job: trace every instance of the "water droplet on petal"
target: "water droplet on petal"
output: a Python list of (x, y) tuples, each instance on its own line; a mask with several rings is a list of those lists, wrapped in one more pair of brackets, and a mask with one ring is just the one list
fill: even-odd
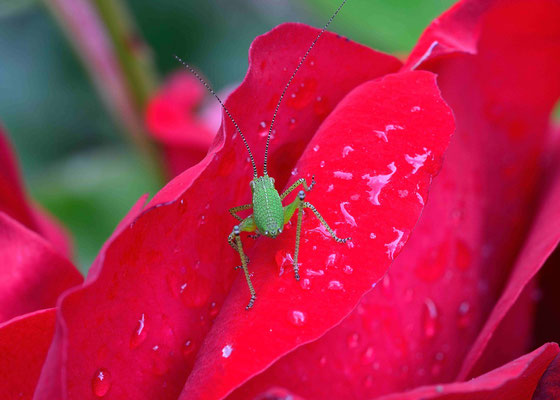
[(92, 390), (95, 396), (99, 397), (103, 397), (109, 392), (111, 385), (111, 377), (109, 371), (103, 368), (99, 368), (95, 373), (92, 380)]
[(466, 301), (464, 301), (460, 303), (458, 310), (458, 318), (457, 322), (459, 327), (461, 328), (465, 328), (469, 326), (472, 321), (472, 312), (470, 304)]
[(321, 168), (325, 166), (325, 162), (323, 159), (320, 163), (320, 166)]
[(372, 363), (374, 359), (374, 349), (372, 346), (368, 346), (364, 352), (362, 354), (361, 358), (362, 364), (366, 365)]
[(349, 349), (353, 349), (357, 347), (358, 347), (359, 343), (360, 337), (358, 333), (354, 332), (354, 333), (349, 334), (347, 338), (347, 345)]
[(387, 252), (388, 257), (392, 260), (394, 259), (395, 252), (399, 249), (405, 244), (401, 243), (401, 239), (403, 238), (404, 232), (393, 227), (393, 232), (397, 233), (397, 238), (393, 241), (384, 245), (387, 247)]
[(346, 210), (345, 206), (349, 205), (351, 203), (347, 202), (343, 202), (340, 204), (340, 208), (342, 213), (345, 218), (346, 222), (351, 226), (353, 227), (357, 227), (357, 224), (354, 217)]
[(190, 357), (194, 350), (194, 346), (191, 340), (187, 340), (182, 347), (182, 353), (185, 358), (190, 358)]
[(306, 269), (306, 274), (309, 276), (322, 276), (324, 275), (324, 271), (320, 269), (321, 270), (318, 270)]
[(152, 367), (153, 373), (160, 376), (166, 374), (169, 369), (169, 362), (163, 349), (159, 345), (155, 345), (152, 349)]
[(275, 256), (275, 260), (278, 268), (278, 272), (279, 276), (282, 276), (286, 267), (288, 267), (293, 266), (293, 262), (294, 262), (293, 258), (291, 254), (284, 250), (280, 250), (276, 252)]
[(351, 152), (355, 150), (350, 146), (345, 146), (343, 149), (342, 153), (342, 157), (344, 158)]
[(302, 289), (306, 290), (310, 290), (310, 280), (306, 278), (304, 278), (301, 282), (300, 284), (302, 288)]
[(419, 106), (413, 106), (410, 111), (413, 112), (417, 112), (421, 111), (421, 107)]
[(337, 258), (337, 254), (335, 253), (333, 253), (328, 256), (326, 264), (327, 267), (332, 266), (334, 266)]
[(376, 175), (372, 176), (368, 174), (362, 175), (362, 179), (367, 179), (367, 184), (371, 190), (366, 192), (370, 193), (369, 194), (369, 200), (372, 204), (376, 205), (380, 205), (379, 196), (383, 188), (390, 180), (392, 176), (397, 170), (394, 161), (387, 166), (391, 172), (388, 174), (384, 174)]
[(426, 298), (424, 302), (423, 319), (423, 324), (424, 334), (427, 338), (431, 338), (435, 336), (437, 332), (438, 326), (438, 311), (436, 306), (434, 302), (430, 298)]
[(315, 114), (321, 118), (322, 117), (326, 116), (329, 112), (329, 104), (327, 100), (327, 99), (321, 96), (317, 96), (313, 105), (313, 110)]
[(353, 176), (354, 175), (350, 172), (338, 171), (334, 171), (333, 174), (335, 178), (339, 178), (345, 180), (351, 180)]
[(233, 347), (232, 346), (228, 344), (222, 348), (222, 357), (225, 358), (229, 358), (232, 353), (233, 349)]
[(431, 155), (431, 151), (430, 151), (425, 148), (424, 149), (425, 153), (421, 154), (416, 154), (412, 156), (405, 154), (405, 160), (413, 167), (412, 174), (415, 174), (418, 170), (420, 168), (423, 166), (429, 155)]
[(352, 274), (353, 270), (353, 268), (349, 265), (345, 265), (343, 268), (343, 272), (349, 275)]
[(306, 78), (303, 82), (296, 86), (295, 87), (290, 95), (286, 100), (286, 105), (293, 108), (298, 110), (302, 109), (308, 105), (313, 100), (317, 86), (317, 80), (314, 78)]
[(209, 314), (211, 318), (215, 318), (219, 312), (219, 308), (216, 302), (212, 302), (210, 305), (210, 309)]
[(147, 336), (147, 330), (145, 324), (145, 315), (141, 313), (141, 318), (138, 320), (137, 325), (132, 334), (130, 344), (130, 348), (132, 349), (136, 348), (145, 341), (145, 340)]
[(326, 365), (327, 361), (327, 357), (324, 355), (320, 358), (319, 362), (320, 366), (324, 367)]
[(315, 145), (313, 148), (314, 153), (315, 152), (318, 152), (320, 148), (320, 147), (319, 145)]
[(289, 122), (289, 129), (292, 130), (296, 127), (296, 122), (297, 122), (295, 118), (291, 118)]
[(328, 283), (328, 289), (331, 290), (337, 291), (342, 290), (344, 289), (343, 285), (340, 281), (334, 280), (333, 280)]
[(306, 320), (306, 316), (304, 312), (296, 310), (295, 310), (290, 313), (289, 314), (289, 319), (292, 324), (296, 326), (302, 326), (305, 324)]

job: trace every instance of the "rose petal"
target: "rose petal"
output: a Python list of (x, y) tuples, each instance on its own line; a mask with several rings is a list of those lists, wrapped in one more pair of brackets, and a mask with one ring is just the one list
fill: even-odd
[(17, 317), (0, 325), (0, 392), (5, 399), (31, 399), (47, 353), (54, 330), (55, 320), (55, 309), (46, 309)]
[[(560, 220), (560, 167), (560, 163), (556, 163), (557, 168), (553, 169), (552, 179), (544, 182), (543, 186), (546, 190), (542, 197), (541, 203), (536, 207), (538, 211), (532, 227), (521, 250), (507, 285), (465, 360), (459, 376), (464, 378), (480, 371), (485, 372), (490, 366), (479, 366), (475, 372), (471, 371), (476, 367), (476, 363), (481, 357), (493, 334), (508, 312), (518, 299), (522, 292), (528, 284), (536, 275), (557, 246), (560, 241), (560, 228), (558, 224)], [(491, 353), (487, 353), (486, 357), (491, 358), (490, 362), (496, 362), (495, 357)], [(510, 334), (500, 336), (500, 341), (503, 343)]]
[[(99, 273), (82, 288), (66, 295), (62, 302), (55, 338), (38, 386), (37, 399), (78, 398), (92, 395), (92, 381), (97, 380), (99, 369), (111, 375), (110, 394), (115, 397), (142, 399), (161, 398), (176, 398), (182, 388), (204, 336), (215, 318), (236, 274), (233, 269), (237, 261), (225, 240), (235, 220), (227, 217), (227, 209), (249, 199), (250, 166), (246, 160), (246, 150), (238, 137), (232, 141), (235, 130), (229, 121), (206, 158), (173, 180), (156, 195), (141, 214), (113, 238), (100, 262)], [(346, 93), (360, 83), (397, 69), (400, 63), (392, 57), (383, 55), (327, 33), (309, 60), (315, 60), (315, 68), (301, 71), (301, 79), (317, 79), (316, 94), (324, 96), (322, 102), (312, 96), (309, 108), (279, 114), (276, 137), (272, 142), (270, 171), (276, 174), (279, 185), (284, 185), (297, 158), (323, 119)], [(250, 55), (251, 67), (247, 78), (239, 89), (228, 98), (227, 106), (246, 133), (258, 160), (262, 160), (263, 138), (257, 134), (260, 122), (271, 115), (274, 105), (271, 101), (277, 98), (291, 72), (282, 70), (286, 64), (291, 71), (318, 31), (304, 25), (286, 24), (257, 39), (253, 44)], [(296, 117), (299, 123), (293, 130), (289, 129), (290, 117)], [(337, 71), (332, 73), (333, 56), (337, 61)], [(281, 59), (282, 63), (266, 63), (272, 58)], [(243, 312), (244, 304), (237, 304)]]
[[(352, 235), (352, 245), (338, 245), (320, 232), (319, 222), (309, 214), (303, 228), (303, 242), (300, 247), (300, 267), (303, 279), (301, 283), (294, 280), (289, 258), (294, 245), (295, 233), (293, 228), (272, 243), (261, 242), (248, 256), (257, 267), (253, 282), (260, 296), (253, 310), (246, 313), (235, 312), (248, 299), (246, 283), (241, 279), (236, 282), (198, 356), (197, 362), (183, 392), (183, 396), (218, 398), (296, 346), (317, 338), (348, 313), (359, 299), (385, 272), (404, 244), (418, 217), (423, 205), (417, 196), (426, 197), (431, 177), (437, 172), (453, 126), (450, 111), (439, 98), (434, 76), (423, 73), (407, 73), (387, 76), (380, 80), (363, 84), (348, 95), (328, 117), (310, 143), (296, 167), (299, 172), (294, 178), (316, 176), (319, 183), (315, 193), (311, 192), (308, 198), (327, 218), (341, 237)], [(231, 354), (224, 358), (223, 348), (233, 347)], [(422, 108), (420, 113), (410, 111), (415, 106)], [(385, 136), (379, 137), (376, 131), (385, 131)], [(403, 190), (411, 195), (402, 197)]]
[(42, 210), (30, 204), (25, 193), (24, 186), (19, 173), (17, 162), (2, 125), (0, 123), (0, 211), (5, 213), (21, 223), (30, 229), (38, 233), (50, 241), (55, 248), (63, 255), (70, 259), (72, 250), (71, 242), (64, 231), (52, 217)]
[(560, 357), (558, 354), (548, 366), (537, 385), (537, 386), (533, 394), (532, 400), (543, 400), (556, 399), (560, 398)]
[(422, 63), (435, 58), (458, 52), (475, 54), (477, 51), (477, 43), (479, 36), (482, 17), (490, 7), (494, 5), (498, 1), (474, 0), (462, 0), (453, 6), (432, 22), (421, 36), (408, 58), (403, 69), (412, 69), (421, 67)]
[[(530, 185), (541, 172), (542, 152), (550, 138), (547, 132), (550, 108), (558, 94), (558, 75), (551, 72), (534, 79), (532, 65), (547, 64), (556, 50), (533, 52), (533, 41), (523, 41), (529, 48), (517, 44), (511, 49), (511, 31), (495, 32), (493, 26), (516, 26), (516, 15), (506, 8), (497, 10), (482, 31), (477, 55), (448, 56), (432, 66), (438, 74), (443, 94), (452, 103), (459, 126), (445, 157), (443, 169), (434, 182), (427, 205), (411, 239), (381, 284), (365, 296), (353, 313), (343, 322), (316, 342), (299, 348), (234, 393), (240, 398), (249, 397), (270, 385), (281, 385), (303, 396), (318, 398), (344, 396), (349, 387), (356, 396), (364, 398), (430, 383), (452, 381), (456, 376), (466, 353), (482, 327), (506, 282), (511, 264), (525, 238), (526, 228), (532, 221), (534, 201), (540, 189)], [(520, 345), (527, 343), (529, 327), (527, 323), (504, 341), (505, 352), (500, 355), (507, 361), (518, 354)], [(529, 21), (538, 21), (542, 12), (542, 4), (524, 2), (525, 14)], [(541, 31), (535, 27), (535, 35), (541, 34), (545, 44), (554, 17), (542, 19)], [(531, 309), (522, 307), (514, 314), (518, 321), (526, 321), (531, 314)], [(508, 90), (508, 98), (495, 99), (496, 94)], [(494, 100), (493, 115), (483, 106)], [(494, 70), (503, 60), (510, 60), (500, 71)], [(490, 81), (499, 87), (489, 90)]]
[(529, 399), (543, 373), (558, 354), (559, 350), (557, 343), (547, 343), (534, 351), (484, 375), (478, 377), (467, 382), (455, 383), (418, 388), (413, 391), (389, 395), (379, 398), (379, 400), (405, 400), (424, 399), (455, 400), (490, 399)]
[(146, 109), (146, 125), (149, 132), (157, 139), (163, 143), (167, 161), (171, 172), (174, 176), (200, 161), (206, 154), (214, 137), (214, 132), (206, 121), (196, 115), (195, 108), (204, 99), (205, 89), (197, 79), (188, 72), (180, 71), (169, 78), (167, 82), (161, 89), (149, 102)]
[(68, 288), (81, 284), (83, 278), (76, 268), (56, 251), (42, 238), (5, 214), (0, 212), (0, 267), (0, 323), (16, 316), (55, 305), (59, 295)]

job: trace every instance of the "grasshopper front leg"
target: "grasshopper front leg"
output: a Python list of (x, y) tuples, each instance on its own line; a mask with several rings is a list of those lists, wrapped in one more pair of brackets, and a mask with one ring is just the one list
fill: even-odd
[(237, 251), (240, 257), (242, 263), (241, 267), (243, 270), (249, 289), (251, 296), (250, 300), (246, 308), (248, 310), (253, 307), (254, 303), (256, 299), (256, 293), (253, 286), (251, 281), (250, 276), (248, 269), (248, 259), (244, 252), (240, 236), (240, 231), (245, 231), (252, 232), (256, 230), (253, 218), (251, 216), (246, 218), (242, 221), (240, 225), (235, 225), (232, 231), (228, 237), (228, 242), (233, 249)]

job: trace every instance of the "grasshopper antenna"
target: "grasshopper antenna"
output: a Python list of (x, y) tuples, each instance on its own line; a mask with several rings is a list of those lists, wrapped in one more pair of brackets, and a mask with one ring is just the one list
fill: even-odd
[(280, 97), (278, 102), (272, 119), (267, 137), (264, 160), (264, 175), (267, 175), (267, 158), (270, 139), (277, 113), (281, 103), (284, 97), (296, 74), (308, 56), (312, 49), (320, 38), (337, 15), (347, 1), (348, 0), (343, 0), (342, 2), (333, 14), (317, 36), (314, 40), (297, 66), (295, 70), (291, 76)]
[(241, 130), (236, 122), (222, 101), (214, 91), (194, 69), (188, 64), (175, 54), (174, 57), (177, 60), (197, 78), (206, 88), (217, 100), (235, 127), (237, 131), (240, 135), (244, 143), (249, 155), (251, 161), (254, 174), (254, 178), (257, 178), (258, 176), (256, 165), (251, 151), (247, 141)]

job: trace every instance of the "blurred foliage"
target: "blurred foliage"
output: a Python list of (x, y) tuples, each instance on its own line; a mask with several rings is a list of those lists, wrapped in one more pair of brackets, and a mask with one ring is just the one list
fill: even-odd
[[(412, 48), (421, 34), (431, 21), (457, 1), (454, 0), (350, 0), (344, 7), (336, 22), (341, 31), (345, 36), (379, 50), (399, 55), (406, 55)], [(306, 0), (310, 4), (323, 14), (323, 20), (327, 18), (340, 3), (340, 0)]]
[[(49, 13), (35, 0), (0, 0), (0, 118), (10, 133), (21, 161), (26, 181), (34, 197), (63, 222), (70, 231), (77, 245), (77, 263), (85, 272), (101, 245), (134, 202), (145, 192), (154, 193), (160, 186), (155, 177), (128, 147), (123, 135), (102, 104), (83, 67)], [(198, 68), (217, 89), (242, 80), (247, 68), (247, 51), (254, 37), (285, 21), (298, 21), (322, 27), (341, 0), (309, 0), (305, 2), (282, 0), (157, 0), (129, 0), (127, 4), (140, 31), (150, 48), (161, 77), (178, 68), (172, 54), (182, 57)], [(330, 29), (381, 50), (403, 54), (410, 49), (425, 26), (453, 1), (449, 0), (350, 0)]]

